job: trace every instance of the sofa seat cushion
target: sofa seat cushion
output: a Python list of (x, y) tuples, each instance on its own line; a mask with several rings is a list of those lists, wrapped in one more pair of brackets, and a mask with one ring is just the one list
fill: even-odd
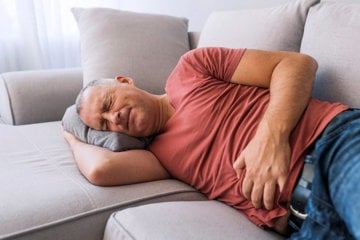
[(129, 206), (161, 201), (182, 200), (204, 200), (203, 196), (190, 187), (175, 180), (168, 180), (123, 186), (109, 187), (100, 187), (92, 185), (82, 176), (77, 168), (70, 149), (62, 136), (60, 129), (61, 122), (50, 122), (38, 124), (15, 126), (0, 124), (0, 180), (1, 184), (0, 193), (0, 239), (8, 237), (14, 239), (101, 239), (108, 218), (112, 212)]
[(106, 228), (104, 236), (104, 240), (131, 239), (138, 239), (161, 240), (174, 239), (178, 240), (199, 239), (215, 240), (222, 239), (245, 239), (249, 240), (256, 239), (283, 239), (283, 237), (271, 231), (267, 231), (259, 228), (252, 223), (243, 215), (236, 210), (217, 201), (206, 201), (188, 202), (181, 201), (177, 202), (158, 203), (130, 208), (113, 213), (109, 219)]
[(348, 3), (338, 1), (334, 2), (330, 1), (324, 1), (310, 9), (305, 27), (301, 48), (301, 52), (306, 53), (312, 56), (317, 60), (319, 65), (318, 72), (314, 86), (314, 90), (313, 95), (322, 100), (326, 100), (332, 102), (340, 102), (359, 108), (360, 104), (359, 91), (360, 93), (360, 70), (359, 66), (360, 60), (360, 30), (360, 2), (355, 0)]

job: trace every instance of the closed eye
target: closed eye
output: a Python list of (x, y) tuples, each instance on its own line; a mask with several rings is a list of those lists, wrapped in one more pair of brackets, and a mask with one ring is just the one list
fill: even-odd
[(103, 102), (101, 111), (104, 112), (108, 112), (110, 109), (112, 105), (112, 101), (111, 97), (109, 93), (107, 93)]
[[(112, 98), (110, 92), (108, 92), (105, 96), (101, 109), (101, 111), (102, 113), (107, 112), (109, 112), (113, 104)], [(109, 130), (109, 125), (107, 120), (103, 118), (101, 118), (99, 124), (101, 131), (104, 131)]]
[(110, 130), (109, 123), (106, 119), (101, 119), (99, 125), (100, 123), (100, 130), (103, 131), (108, 131)]

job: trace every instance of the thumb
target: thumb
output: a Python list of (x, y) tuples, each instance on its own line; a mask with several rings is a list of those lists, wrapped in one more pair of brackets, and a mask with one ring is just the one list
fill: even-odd
[(245, 159), (243, 155), (241, 154), (236, 160), (233, 165), (233, 167), (236, 173), (238, 179), (240, 176), (240, 174), (242, 170), (246, 167), (245, 163)]

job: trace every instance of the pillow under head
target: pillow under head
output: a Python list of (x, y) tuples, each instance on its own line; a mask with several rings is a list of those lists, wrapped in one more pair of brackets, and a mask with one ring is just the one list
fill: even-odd
[(90, 128), (82, 122), (76, 110), (76, 105), (71, 105), (73, 106), (68, 107), (62, 119), (62, 123), (64, 130), (69, 132), (76, 136), (77, 138), (86, 143), (106, 148), (112, 151), (118, 152), (127, 150), (136, 149), (145, 149), (152, 139), (152, 137), (145, 137), (139, 138), (126, 135), (121, 133), (108, 131), (100, 131)]

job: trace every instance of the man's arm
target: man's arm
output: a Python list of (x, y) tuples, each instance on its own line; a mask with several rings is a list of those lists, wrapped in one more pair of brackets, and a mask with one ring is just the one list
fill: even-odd
[(285, 52), (272, 52), (248, 49), (244, 54), (232, 77), (231, 82), (247, 85), (253, 85), (270, 89), (270, 101), (267, 109), (258, 127), (256, 134), (234, 163), (234, 168), (238, 175), (242, 171), (246, 169), (245, 177), (243, 181), (242, 188), (243, 193), (246, 198), (252, 201), (253, 205), (257, 208), (264, 206), (267, 209), (273, 209), (275, 191), (278, 186), (281, 192), (287, 179), (289, 169), (291, 152), (289, 141), (290, 134), (295, 127), (308, 103), (311, 94), (313, 81), (317, 67), (316, 61), (309, 56), (297, 53)]
[(73, 152), (78, 167), (81, 172), (92, 184), (101, 186), (122, 185), (143, 182), (166, 179), (170, 177), (167, 172), (162, 166), (158, 160), (150, 151), (142, 150), (132, 150), (120, 152), (113, 152), (103, 148), (81, 142), (73, 135), (63, 130), (63, 135), (69, 144)]

